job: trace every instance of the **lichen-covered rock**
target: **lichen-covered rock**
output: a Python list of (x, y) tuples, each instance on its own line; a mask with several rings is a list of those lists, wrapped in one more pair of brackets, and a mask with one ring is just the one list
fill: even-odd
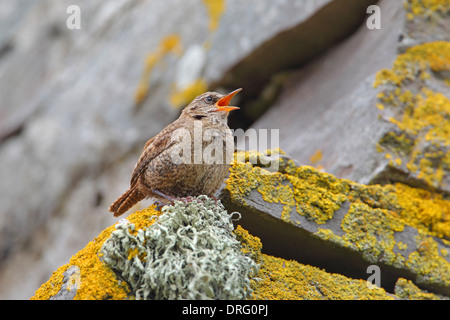
[(449, 35), (447, 26), (450, 24), (450, 2), (447, 0), (405, 0), (403, 3), (406, 13), (406, 21), (399, 45), (400, 52), (402, 52), (408, 48), (414, 46), (429, 42), (442, 41), (449, 41)]
[(349, 278), (340, 274), (330, 273), (313, 266), (302, 264), (294, 260), (287, 260), (267, 255), (263, 255), (263, 260), (259, 277), (261, 280), (254, 286), (254, 299), (271, 300), (389, 300), (398, 299), (398, 297), (388, 293), (384, 289), (375, 286), (371, 287), (366, 280)]
[(255, 129), (279, 128), (280, 138), (279, 147), (301, 163), (314, 166), (341, 178), (349, 179), (364, 184), (398, 182), (442, 192), (450, 193), (449, 174), (449, 124), (450, 72), (449, 47), (450, 35), (448, 28), (450, 17), (447, 0), (425, 1), (397, 1), (381, 0), (376, 4), (382, 9), (381, 30), (371, 30), (363, 25), (353, 37), (321, 57), (314, 63), (289, 77), (282, 92), (272, 108), (253, 125)]
[[(142, 144), (175, 116), (181, 106), (198, 93), (214, 86), (244, 86), (244, 107), (238, 117), (253, 120), (272, 104), (282, 90), (284, 94), (256, 127), (281, 129), (282, 147), (288, 145), (295, 158), (324, 168), (335, 175), (366, 183), (387, 178), (408, 183), (421, 181), (435, 190), (446, 190), (447, 147), (445, 142), (435, 143), (446, 131), (428, 130), (426, 123), (412, 141), (403, 141), (411, 127), (401, 127), (419, 119), (434, 123), (446, 118), (446, 105), (448, 72), (419, 64), (417, 76), (427, 90), (415, 91), (405, 82), (395, 99), (410, 98), (419, 113), (401, 117), (403, 109), (382, 101), (377, 89), (389, 94), (389, 88), (373, 86), (377, 71), (384, 69), (393, 71), (398, 49), (408, 56), (427, 42), (448, 41), (448, 0), (416, 1), (369, 0), (261, 1), (218, 0), (188, 1), (117, 1), (99, 4), (91, 1), (59, 2), (25, 0), (1, 3), (0, 18), (0, 96), (5, 97), (0, 122), (1, 215), (0, 224), (0, 297), (5, 298), (27, 298), (41, 282), (42, 276), (66, 261), (72, 253), (113, 221), (105, 209), (126, 184)], [(303, 250), (315, 265), (338, 266), (327, 270), (365, 279), (366, 262), (380, 259), (387, 267), (394, 261), (395, 269), (383, 268), (383, 284), (393, 290), (403, 258), (414, 271), (404, 277), (430, 284), (440, 275), (444, 257), (448, 261), (446, 197), (436, 193), (398, 184), (387, 196), (386, 189), (371, 188), (367, 195), (352, 202), (351, 194), (341, 193), (342, 185), (331, 178), (320, 189), (303, 186), (291, 175), (299, 190), (292, 205), (291, 181), (283, 180), (272, 192), (270, 185), (259, 187), (275, 203), (256, 201), (255, 205), (289, 220), (288, 204), (304, 214), (295, 217), (309, 231), (292, 240), (292, 225), (275, 223), (264, 215), (254, 226), (267, 224), (264, 247), (273, 254), (304, 261), (298, 250)], [(126, 281), (119, 281), (96, 256), (109, 230), (72, 257), (70, 264), (57, 270), (51, 280), (35, 295), (59, 299), (119, 299), (133, 297)], [(353, 32), (366, 15), (367, 5), (376, 3), (382, 9), (382, 29), (370, 31), (365, 25), (349, 39), (319, 58), (319, 54)], [(80, 5), (82, 14), (82, 30), (68, 30), (65, 25), (65, 8), (71, 4)], [(300, 67), (313, 58), (317, 59), (292, 77), (278, 71)], [(383, 199), (398, 198), (393, 202), (402, 210), (390, 210)], [(308, 180), (317, 176), (314, 170), (305, 170), (298, 174)], [(147, 224), (133, 215), (130, 219), (137, 229)], [(405, 158), (397, 143), (415, 150)], [(402, 93), (405, 88), (414, 93), (411, 98)], [(29, 52), (39, 52), (38, 60)], [(394, 228), (385, 234), (385, 227)], [(20, 281), (28, 273), (27, 281)]]
[[(33, 0), (0, 1), (0, 94), (2, 101), (0, 120), (0, 199), (1, 205), (0, 234), (0, 298), (24, 298), (30, 295), (43, 276), (68, 259), (70, 255), (106, 226), (115, 222), (105, 212), (111, 201), (127, 186), (129, 175), (144, 143), (176, 117), (180, 108), (198, 94), (212, 88), (225, 77), (228, 69), (244, 60), (254, 51), (287, 29), (296, 29), (299, 36), (306, 34), (310, 40), (320, 42), (320, 46), (299, 46), (289, 63), (294, 64), (298, 53), (307, 49), (309, 57), (313, 57), (351, 33), (365, 17), (365, 6), (361, 3), (375, 0), (342, 0), (342, 15), (331, 23), (328, 18), (336, 1), (327, 0), (291, 1), (230, 0), (162, 1), (118, 0), (109, 2)], [(65, 12), (70, 5), (80, 6), (81, 30), (67, 29), (66, 20), (71, 16)], [(256, 67), (265, 66), (270, 58), (272, 70), (282, 68), (285, 61), (270, 53), (263, 59), (259, 59)], [(260, 77), (250, 70), (247, 74), (253, 76), (243, 88), (252, 86)], [(291, 49), (291, 39), (280, 37), (276, 42)], [(21, 281), (23, 272), (28, 274), (27, 281)], [(235, 89), (238, 84), (228, 83), (229, 89)]]
[(105, 230), (82, 250), (72, 257), (68, 264), (61, 267), (36, 292), (32, 299), (68, 300), (73, 299), (246, 299), (282, 300), (313, 299), (317, 300), (386, 299), (439, 299), (446, 298), (419, 289), (413, 284), (403, 279), (397, 281), (394, 294), (372, 285), (362, 278), (351, 278), (341, 274), (331, 273), (316, 267), (262, 253), (263, 243), (239, 225), (233, 230), (232, 220), (239, 223), (238, 214), (229, 214), (222, 205), (205, 196), (200, 196), (201, 202), (183, 203), (178, 201), (174, 206), (166, 206), (160, 211), (153, 206), (133, 214)]
[(421, 44), (407, 49), (405, 53), (398, 56), (391, 69), (384, 69), (378, 72), (374, 86), (383, 88), (378, 94), (379, 102), (377, 106), (380, 110), (380, 117), (393, 124), (392, 129), (388, 131), (382, 136), (377, 145), (377, 149), (389, 160), (387, 168), (374, 177), (373, 182), (400, 181), (413, 185), (444, 192), (450, 195), (450, 41), (440, 41)]
[(33, 299), (242, 299), (251, 297), (250, 280), (257, 274), (258, 265), (249, 254), (241, 250), (241, 246), (233, 231), (232, 219), (236, 218), (233, 213), (228, 214), (221, 204), (205, 196), (201, 196), (189, 203), (177, 202), (172, 206), (164, 206), (161, 212), (153, 207), (133, 214), (126, 220), (122, 220), (104, 231), (71, 259), (68, 264), (58, 269), (49, 280), (38, 289)]
[(397, 281), (394, 289), (396, 296), (402, 299), (417, 300), (449, 300), (450, 298), (445, 296), (435, 294), (422, 290), (415, 285), (412, 281), (401, 278)]
[[(365, 278), (368, 264), (380, 265), (382, 286), (391, 290), (399, 277), (412, 279), (418, 286), (450, 296), (450, 222), (450, 201), (439, 194), (398, 184), (392, 185), (363, 185), (327, 174), (308, 166), (297, 166), (294, 161), (283, 155), (279, 157), (279, 171), (271, 172), (250, 162), (256, 153), (242, 153), (232, 166), (223, 194), (223, 201), (228, 210), (236, 210), (242, 213), (242, 226), (261, 239), (267, 252), (286, 258), (291, 257), (301, 262), (321, 267), (358, 278)], [(277, 153), (271, 150), (269, 155), (273, 157)]]
[(240, 244), (233, 233), (232, 214), (228, 215), (221, 204), (205, 196), (201, 196), (188, 204), (180, 202), (162, 208), (163, 214), (156, 218), (156, 222), (147, 228), (136, 230), (135, 225), (126, 221), (118, 224), (108, 240), (103, 245), (101, 251), (101, 259), (117, 273), (119, 279), (126, 281), (136, 299), (243, 299), (251, 296), (250, 279), (256, 275), (258, 267), (254, 261), (242, 253)]

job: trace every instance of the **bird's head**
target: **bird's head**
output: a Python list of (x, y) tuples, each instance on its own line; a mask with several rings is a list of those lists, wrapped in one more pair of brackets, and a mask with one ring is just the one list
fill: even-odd
[(228, 114), (230, 111), (239, 109), (239, 107), (231, 106), (229, 104), (231, 100), (236, 94), (243, 89), (237, 89), (226, 95), (215, 92), (207, 92), (202, 94), (198, 96), (183, 110), (182, 114), (191, 117), (195, 120), (201, 120), (205, 118), (212, 120), (226, 121)]

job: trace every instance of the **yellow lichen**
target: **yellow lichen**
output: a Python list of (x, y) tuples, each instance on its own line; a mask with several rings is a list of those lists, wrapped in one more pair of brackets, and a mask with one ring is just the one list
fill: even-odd
[(444, 286), (448, 287), (450, 284), (450, 265), (441, 254), (436, 241), (431, 237), (422, 234), (418, 236), (419, 243), (416, 251), (412, 252), (409, 256), (406, 262), (406, 266), (418, 274), (417, 282), (431, 282), (440, 283)]
[[(271, 172), (259, 167), (254, 167), (249, 163), (235, 162), (232, 168), (227, 186), (232, 193), (236, 195), (241, 194), (245, 195), (253, 189), (256, 189), (261, 195), (264, 200), (268, 202), (279, 203), (284, 205), (282, 215), (282, 220), (290, 220), (290, 213), (295, 205), (299, 214), (304, 215), (318, 223), (323, 223), (332, 218), (333, 214), (345, 200), (345, 196), (339, 193), (346, 187), (338, 183), (336, 178), (327, 174), (319, 175), (317, 170), (311, 167), (288, 168), (286, 174), (278, 172)], [(252, 157), (251, 152), (246, 157), (236, 156), (239, 158), (244, 158), (248, 159)], [(315, 189), (311, 189), (311, 183), (315, 183)]]
[[(369, 261), (374, 263), (381, 262), (387, 262), (391, 265), (404, 263), (404, 259), (401, 254), (394, 253), (394, 249), (396, 242), (394, 236), (395, 232), (403, 231), (404, 225), (397, 217), (385, 209), (375, 209), (364, 203), (352, 203), (348, 212), (342, 221), (341, 226), (346, 233), (342, 236), (343, 240), (349, 242), (355, 246), (358, 251), (362, 252), (363, 256)], [(367, 250), (368, 247), (372, 250)]]
[[(98, 300), (111, 299), (116, 300), (127, 299), (127, 295), (129, 291), (125, 282), (119, 282), (116, 277), (113, 271), (104, 264), (100, 259), (99, 255), (101, 247), (115, 229), (114, 225), (104, 230), (100, 235), (86, 245), (86, 247), (78, 252), (70, 259), (69, 263), (57, 269), (46, 283), (39, 288), (31, 299), (40, 300), (47, 300), (56, 295), (61, 288), (63, 282), (64, 272), (71, 266), (76, 266), (80, 269), (79, 276), (79, 286), (74, 299), (87, 300)], [(144, 210), (133, 213), (127, 219), (138, 228), (151, 225), (154, 220), (150, 217), (159, 215), (161, 213), (153, 206)]]
[(380, 288), (374, 288), (370, 289), (365, 280), (351, 279), (339, 274), (332, 274), (315, 267), (301, 264), (296, 261), (283, 259), (263, 254), (259, 276), (260, 280), (254, 283), (252, 287), (254, 299), (273, 300), (378, 300), (393, 299), (390, 295), (386, 294), (385, 290)]
[[(398, 220), (420, 229), (426, 230), (430, 235), (446, 238), (450, 236), (450, 201), (444, 199), (442, 195), (400, 184), (383, 186), (377, 185), (366, 186), (344, 179), (339, 179), (330, 174), (323, 173), (309, 166), (296, 167), (290, 159), (287, 163), (281, 163), (284, 172), (269, 172), (263, 168), (251, 164), (250, 160), (258, 155), (254, 152), (247, 152), (245, 156), (241, 154), (237, 156), (242, 161), (235, 161), (231, 167), (226, 187), (234, 201), (245, 203), (245, 196), (249, 195), (252, 190), (259, 192), (264, 200), (271, 203), (279, 203), (284, 205), (283, 210), (287, 214), (282, 216), (283, 220), (290, 222), (295, 218), (289, 214), (294, 207), (299, 215), (303, 215), (321, 225), (329, 220), (345, 201), (351, 202), (353, 209), (363, 204), (368, 205), (367, 210), (381, 210), (381, 213), (389, 219), (393, 216), (394, 220), (390, 220), (390, 230), (396, 230), (400, 227), (394, 222)], [(372, 226), (376, 225), (376, 221), (365, 223)], [(374, 214), (368, 214), (368, 218)], [(242, 162), (243, 158), (247, 162)]]
[(64, 276), (64, 272), (68, 269), (69, 265), (63, 265), (53, 272), (49, 280), (40, 286), (33, 297), (31, 297), (31, 300), (47, 300), (56, 295), (60, 290), (63, 283)]
[(445, 200), (441, 194), (435, 193), (420, 189), (414, 188), (398, 183), (395, 188), (397, 197), (397, 202), (401, 209), (399, 213), (400, 214), (400, 218), (410, 225), (414, 225), (416, 228), (430, 232), (434, 235), (443, 238), (443, 237), (450, 238), (450, 201)]
[(429, 17), (435, 13), (438, 13), (444, 15), (450, 13), (450, 0), (408, 0), (403, 3), (407, 12), (407, 17), (409, 21), (415, 18), (413, 17), (420, 16)]
[(207, 10), (209, 18), (210, 18), (209, 27), (210, 31), (215, 31), (217, 28), (219, 24), (220, 19), (222, 15), (225, 10), (225, 0), (203, 0), (203, 2)]
[(318, 171), (311, 167), (306, 166), (296, 168), (295, 170), (291, 167), (287, 170), (286, 175), (287, 180), (293, 185), (293, 191), (297, 209), (297, 212), (320, 224), (324, 223), (333, 217), (334, 212), (338, 210), (347, 198), (342, 192), (346, 189), (346, 185), (339, 183), (338, 179), (331, 175), (326, 173), (318, 174)]
[(156, 50), (152, 53), (148, 54), (145, 60), (145, 66), (139, 83), (135, 93), (135, 102), (137, 105), (142, 103), (147, 96), (148, 95), (150, 78), (152, 72), (157, 65), (162, 62), (165, 56), (170, 53), (179, 54), (181, 53), (180, 37), (175, 34), (170, 34), (162, 39), (159, 44)]
[(439, 300), (443, 298), (439, 296), (422, 290), (415, 285), (411, 280), (407, 280), (403, 278), (399, 278), (395, 286), (395, 294), (399, 297), (403, 299), (416, 300)]
[[(403, 54), (399, 55), (393, 65), (392, 69), (383, 69), (377, 73), (374, 87), (377, 87), (383, 84), (390, 83), (400, 87), (404, 82), (415, 78), (423, 73), (429, 73), (428, 68), (435, 72), (450, 71), (450, 42), (442, 41), (438, 41), (436, 42), (427, 43), (410, 48)], [(397, 91), (397, 95), (402, 92)]]
[[(450, 141), (450, 99), (444, 94), (432, 91), (427, 85), (427, 79), (431, 79), (431, 73), (441, 73), (450, 71), (450, 42), (441, 41), (422, 44), (408, 49), (405, 53), (398, 56), (391, 70), (383, 69), (377, 74), (374, 86), (387, 85), (383, 92), (377, 94), (384, 107), (391, 107), (396, 115), (388, 120), (395, 125), (396, 129), (392, 132), (388, 132), (379, 142), (377, 146), (377, 151), (385, 151), (387, 157), (394, 153), (398, 160), (389, 162), (391, 166), (399, 167), (404, 163), (407, 169), (411, 171), (415, 176), (433, 187), (438, 188), (450, 169)], [(434, 77), (435, 81), (443, 81), (438, 77)], [(414, 88), (415, 93), (410, 89)]]
[(310, 161), (312, 165), (313, 163), (313, 165), (317, 163), (322, 160), (323, 157), (322, 152), (321, 150), (316, 150), (316, 151), (312, 156), (311, 154)]
[(203, 93), (207, 91), (208, 87), (207, 82), (203, 79), (197, 79), (184, 88), (180, 90), (173, 89), (170, 97), (170, 101), (173, 106), (177, 108), (186, 106), (190, 102), (198, 95)]
[(237, 239), (241, 244), (241, 251), (245, 254), (250, 256), (255, 262), (259, 263), (261, 259), (261, 254), (262, 244), (259, 238), (251, 235), (250, 233), (239, 225), (238, 225), (234, 231)]
[[(360, 252), (367, 260), (375, 263), (382, 262), (394, 266), (404, 268), (407, 260), (416, 262), (416, 272), (425, 266), (425, 262), (413, 256), (405, 256), (406, 244), (396, 241), (395, 234), (403, 232), (405, 225), (412, 226), (424, 234), (436, 237), (447, 237), (450, 229), (449, 209), (450, 201), (435, 193), (399, 184), (393, 185), (363, 185), (344, 179), (339, 179), (329, 174), (323, 173), (309, 166), (297, 167), (292, 160), (280, 160), (280, 172), (270, 172), (249, 162), (258, 156), (254, 151), (239, 157), (248, 160), (244, 163), (236, 161), (232, 164), (226, 186), (233, 202), (246, 206), (246, 198), (253, 191), (257, 191), (266, 202), (283, 204), (282, 220), (297, 225), (295, 211), (320, 225), (328, 222), (346, 201), (351, 205), (341, 222), (344, 235), (337, 235), (327, 228), (319, 228), (315, 235), (320, 238)], [(445, 272), (450, 264), (443, 261), (432, 271), (436, 274)]]

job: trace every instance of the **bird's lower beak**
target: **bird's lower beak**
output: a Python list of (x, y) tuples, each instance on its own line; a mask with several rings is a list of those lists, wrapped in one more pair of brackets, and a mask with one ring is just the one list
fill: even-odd
[(240, 109), (239, 107), (233, 106), (229, 106), (229, 104), (231, 100), (236, 94), (242, 90), (242, 88), (238, 88), (240, 89), (235, 90), (227, 95), (216, 102), (216, 107), (218, 108), (213, 111), (224, 111), (228, 112), (234, 110)]

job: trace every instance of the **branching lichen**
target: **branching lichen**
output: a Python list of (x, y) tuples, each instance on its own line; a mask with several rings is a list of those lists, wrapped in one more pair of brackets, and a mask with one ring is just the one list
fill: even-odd
[(126, 281), (135, 295), (136, 299), (244, 299), (251, 296), (250, 279), (256, 274), (258, 266), (252, 259), (241, 251), (241, 245), (233, 233), (232, 214), (228, 214), (222, 205), (205, 196), (200, 196), (197, 201), (186, 203), (178, 201), (173, 205), (162, 207), (163, 214), (150, 226), (136, 231), (133, 224), (125, 222), (117, 225), (111, 236), (104, 244), (101, 251), (103, 261), (115, 271), (118, 277)]

